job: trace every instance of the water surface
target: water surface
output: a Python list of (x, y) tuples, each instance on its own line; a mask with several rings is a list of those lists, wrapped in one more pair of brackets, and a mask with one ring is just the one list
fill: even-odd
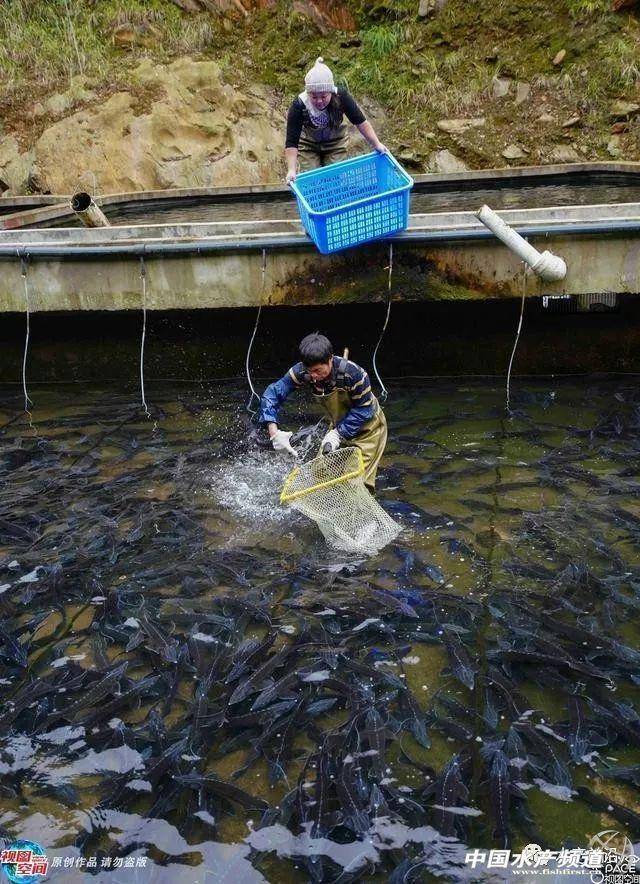
[[(96, 868), (53, 868), (51, 881), (245, 882), (478, 880), (464, 861), (465, 847), (586, 846), (592, 834), (612, 828), (638, 840), (639, 697), (640, 513), (638, 472), (640, 401), (635, 378), (515, 382), (510, 416), (505, 414), (503, 385), (493, 380), (393, 383), (386, 410), (391, 434), (379, 482), (379, 501), (404, 527), (397, 541), (368, 560), (329, 550), (313, 524), (278, 506), (278, 493), (291, 462), (247, 444), (243, 382), (198, 386), (147, 385), (148, 418), (132, 394), (74, 386), (34, 388), (31, 421), (21, 412), (18, 388), (0, 390), (0, 774), (0, 835), (38, 840), (52, 860), (96, 858)], [(293, 430), (318, 419), (307, 402), (291, 406), (284, 424)]]

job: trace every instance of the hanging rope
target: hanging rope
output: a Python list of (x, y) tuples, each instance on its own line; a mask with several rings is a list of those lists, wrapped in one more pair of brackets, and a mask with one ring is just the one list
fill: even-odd
[(246, 375), (251, 394), (246, 406), (246, 410), (253, 416), (257, 413), (258, 407), (252, 408), (254, 397), (259, 405), (260, 399), (253, 386), (250, 374), (250, 358), (260, 319), (264, 296), (266, 275), (266, 250), (262, 249), (262, 256), (261, 279), (261, 292), (260, 303), (252, 336), (250, 341), (245, 363)]
[(526, 282), (528, 269), (527, 265), (523, 263), (522, 290), (522, 295), (520, 313), (516, 336), (508, 368), (506, 384), (506, 410), (509, 415), (511, 414), (510, 403), (510, 380), (512, 367), (522, 327), (526, 293)]
[(26, 368), (30, 335), (30, 313), (29, 294), (27, 274), (27, 265), (24, 257), (21, 257), (21, 273), (23, 281), (26, 316), (26, 330), (22, 370), (22, 378), (24, 397), (24, 409), (26, 413), (30, 414), (29, 405), (34, 405), (28, 394), (26, 380)]
[(146, 403), (144, 383), (144, 353), (146, 334), (146, 321), (147, 317), (146, 302), (146, 269), (143, 255), (140, 258), (140, 272), (142, 295), (143, 325), (142, 329), (140, 355), (140, 376), (141, 402), (147, 417), (151, 416)]
[(379, 399), (383, 404), (388, 397), (388, 392), (378, 372), (376, 361), (376, 356), (386, 330), (389, 321), (391, 305), (391, 289), (393, 266), (393, 243), (389, 242), (388, 284), (386, 316), (379, 339), (374, 350), (372, 362), (375, 374), (381, 389)]

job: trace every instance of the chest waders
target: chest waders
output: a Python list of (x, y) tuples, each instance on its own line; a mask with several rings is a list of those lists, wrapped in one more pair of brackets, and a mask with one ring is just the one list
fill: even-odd
[(341, 160), (346, 159), (349, 140), (348, 129), (344, 120), (336, 127), (329, 127), (322, 129), (315, 129), (308, 127), (303, 127), (298, 148), (300, 171), (306, 171), (325, 166)]
[[(364, 482), (370, 490), (374, 492), (377, 470), (385, 448), (387, 439), (387, 425), (385, 416), (376, 398), (372, 395), (376, 412), (373, 417), (363, 425), (356, 437), (345, 441), (342, 447), (355, 446), (361, 450), (365, 464)], [(343, 388), (337, 387), (327, 395), (313, 394), (313, 398), (318, 402), (331, 421), (333, 427), (352, 409), (352, 403), (348, 391)]]

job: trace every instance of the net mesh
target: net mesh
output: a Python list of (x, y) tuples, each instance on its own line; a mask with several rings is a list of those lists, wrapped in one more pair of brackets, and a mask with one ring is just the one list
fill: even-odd
[(400, 531), (400, 527), (381, 507), (367, 489), (364, 483), (364, 465), (361, 450), (356, 447), (345, 447), (326, 455), (322, 455), (294, 469), (285, 482), (281, 495), (281, 502), (291, 506), (316, 522), (329, 545), (335, 548), (351, 552), (372, 554), (394, 539)]

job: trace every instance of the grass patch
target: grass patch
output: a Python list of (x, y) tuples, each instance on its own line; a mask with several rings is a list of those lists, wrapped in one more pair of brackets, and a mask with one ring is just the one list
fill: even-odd
[[(608, 0), (544, 0), (536, 6), (528, 0), (510, 0), (509, 5), (487, 0), (448, 0), (440, 12), (427, 20), (417, 19), (417, 0), (343, 0), (358, 21), (358, 34), (320, 33), (316, 25), (296, 10), (291, 0), (279, 0), (274, 9), (256, 11), (246, 20), (214, 13), (186, 14), (169, 0), (5, 0), (0, 25), (0, 84), (3, 93), (2, 110), (12, 104), (4, 126), (22, 112), (28, 124), (29, 105), (40, 96), (66, 89), (72, 76), (83, 74), (100, 94), (128, 85), (128, 71), (146, 57), (164, 63), (183, 55), (216, 59), (228, 80), (242, 89), (254, 82), (272, 85), (284, 108), (303, 87), (304, 74), (320, 54), (333, 69), (337, 82), (348, 87), (357, 99), (369, 97), (386, 109), (388, 119), (382, 137), (390, 143), (412, 145), (424, 157), (436, 147), (448, 147), (472, 165), (495, 164), (506, 144), (516, 141), (529, 149), (528, 162), (544, 160), (544, 142), (579, 140), (586, 159), (606, 155), (610, 103), (617, 98), (634, 98), (640, 85), (640, 23), (632, 16), (611, 14)], [(460, 116), (485, 116), (486, 128), (455, 141), (437, 131), (438, 119)], [(515, 107), (512, 98), (494, 100), (491, 81), (498, 76), (531, 84), (531, 101)], [(560, 124), (579, 109), (585, 127), (567, 134)], [(549, 113), (557, 119), (556, 129), (542, 129), (534, 123), (540, 113)], [(115, 37), (121, 28), (141, 37), (126, 46), (119, 45)], [(562, 68), (553, 67), (552, 60), (561, 48), (568, 52)]]
[[(16, 94), (32, 82), (43, 88), (56, 87), (78, 75), (105, 80), (117, 78), (123, 59), (137, 61), (146, 56), (167, 59), (177, 55), (204, 51), (212, 46), (218, 20), (216, 16), (187, 17), (169, 0), (101, 0), (97, 3), (80, 0), (5, 0), (0, 21), (0, 80), (5, 88)], [(140, 41), (124, 48), (113, 39), (117, 30), (130, 28)]]

